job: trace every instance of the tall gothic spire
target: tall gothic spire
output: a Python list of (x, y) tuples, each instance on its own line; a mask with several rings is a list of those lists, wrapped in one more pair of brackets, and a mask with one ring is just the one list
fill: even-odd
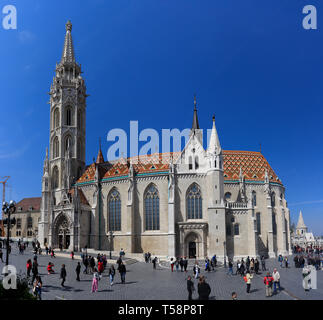
[(196, 99), (196, 95), (194, 95), (194, 113), (193, 117), (192, 130), (199, 129), (200, 129), (199, 126), (197, 112), (196, 104), (197, 105)]
[(299, 217), (297, 225), (297, 228), (306, 228), (306, 226), (303, 219), (302, 213), (300, 210)]
[(66, 32), (64, 45), (62, 57), (61, 62), (62, 64), (69, 63), (74, 63), (75, 61), (74, 50), (72, 37), (71, 33), (72, 29), (72, 24), (69, 20), (66, 24)]
[(218, 153), (216, 154), (220, 154), (222, 149), (221, 148), (221, 147), (218, 135), (215, 124), (215, 117), (214, 114), (212, 119), (213, 121), (213, 125), (210, 138), (208, 149), (208, 153), (213, 154)]

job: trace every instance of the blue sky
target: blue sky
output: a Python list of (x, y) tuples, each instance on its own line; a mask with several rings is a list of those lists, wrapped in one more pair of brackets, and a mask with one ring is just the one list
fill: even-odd
[[(261, 142), (263, 153), (286, 187), (286, 195), (291, 211), (292, 220), (296, 220), (300, 209), (309, 228), (318, 234), (323, 234), (322, 106), (323, 102), (323, 28), (323, 6), (320, 1), (282, 0), (265, 1), (249, 0), (204, 1), (188, 0), (86, 0), (79, 1), (0, 0), (0, 9), (7, 4), (15, 5), (18, 13), (17, 30), (0, 30), (0, 98), (1, 117), (0, 136), (0, 176), (11, 175), (6, 197), (17, 201), (24, 197), (40, 196), (43, 159), (49, 138), (49, 90), (56, 63), (61, 57), (67, 19), (73, 22), (73, 37), (77, 61), (82, 64), (88, 91), (86, 156), (89, 164), (97, 153), (99, 136), (105, 153), (108, 146), (105, 137), (111, 128), (129, 130), (129, 120), (139, 120), (139, 129), (188, 128), (192, 123), (193, 94), (197, 93), (200, 127), (211, 128), (214, 113), (223, 149), (258, 151)], [(318, 29), (306, 31), (302, 26), (302, 8), (310, 3), (318, 9)]]

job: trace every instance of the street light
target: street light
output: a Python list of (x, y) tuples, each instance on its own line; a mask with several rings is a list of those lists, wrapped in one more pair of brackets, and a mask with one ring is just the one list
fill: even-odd
[(2, 211), (7, 217), (8, 218), (4, 219), (4, 224), (7, 224), (7, 236), (6, 255), (6, 267), (9, 263), (9, 253), (10, 239), (9, 235), (11, 224), (14, 225), (16, 224), (16, 220), (15, 218), (11, 219), (11, 214), (14, 214), (16, 210), (16, 205), (15, 201), (11, 200), (9, 204), (6, 202), (3, 203)]
[(109, 240), (110, 247), (109, 245), (110, 249), (110, 261), (112, 258), (112, 243), (113, 239), (114, 235), (113, 237), (113, 233), (110, 229), (109, 234), (110, 242)]

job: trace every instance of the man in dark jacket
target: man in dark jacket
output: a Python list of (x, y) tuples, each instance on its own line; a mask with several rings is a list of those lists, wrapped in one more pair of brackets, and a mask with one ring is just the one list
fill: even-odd
[(201, 276), (199, 280), (198, 287), (199, 300), (208, 300), (211, 290), (210, 286), (205, 281), (205, 277), (203, 276)]
[(79, 261), (76, 268), (76, 273), (77, 277), (76, 280), (79, 281), (80, 281), (80, 277), (81, 265)]
[(64, 285), (67, 273), (66, 274), (65, 264), (62, 264), (62, 267), (60, 273), (60, 278), (62, 279), (61, 286), (64, 287), (65, 287)]
[(187, 281), (188, 298), (188, 300), (193, 300), (192, 298), (192, 294), (194, 290), (195, 290), (193, 281), (191, 280), (191, 276), (188, 276)]
[(185, 256), (183, 261), (184, 271), (187, 272), (188, 261), (186, 257)]
[(125, 282), (126, 268), (122, 261), (121, 262), (118, 268), (119, 273), (120, 273), (122, 284), (125, 284)]

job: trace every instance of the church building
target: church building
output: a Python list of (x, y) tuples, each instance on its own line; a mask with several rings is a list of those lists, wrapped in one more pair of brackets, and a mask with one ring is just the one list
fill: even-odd
[(186, 256), (190, 258), (202, 258), (216, 254), (219, 259), (264, 256), (274, 257), (279, 254), (287, 255), (291, 253), (290, 236), (290, 214), (285, 196), (285, 187), (260, 151), (230, 151), (222, 149), (214, 118), (210, 120), (211, 133), (208, 146), (204, 150), (202, 135), (198, 119), (196, 98), (194, 102), (193, 121), (188, 141), (182, 151), (125, 158), (105, 162), (100, 146), (96, 161), (86, 166), (85, 161), (86, 109), (86, 88), (80, 66), (75, 59), (72, 37), (72, 26), (69, 21), (66, 25), (66, 33), (62, 59), (56, 66), (56, 73), (50, 89), (50, 117), (49, 150), (46, 154), (43, 170), (41, 212), (38, 230), (38, 239), (42, 246), (63, 247), (70, 250), (78, 251), (85, 247), (100, 250), (111, 250), (119, 252), (122, 247), (127, 253), (140, 254), (148, 251), (161, 257)]

